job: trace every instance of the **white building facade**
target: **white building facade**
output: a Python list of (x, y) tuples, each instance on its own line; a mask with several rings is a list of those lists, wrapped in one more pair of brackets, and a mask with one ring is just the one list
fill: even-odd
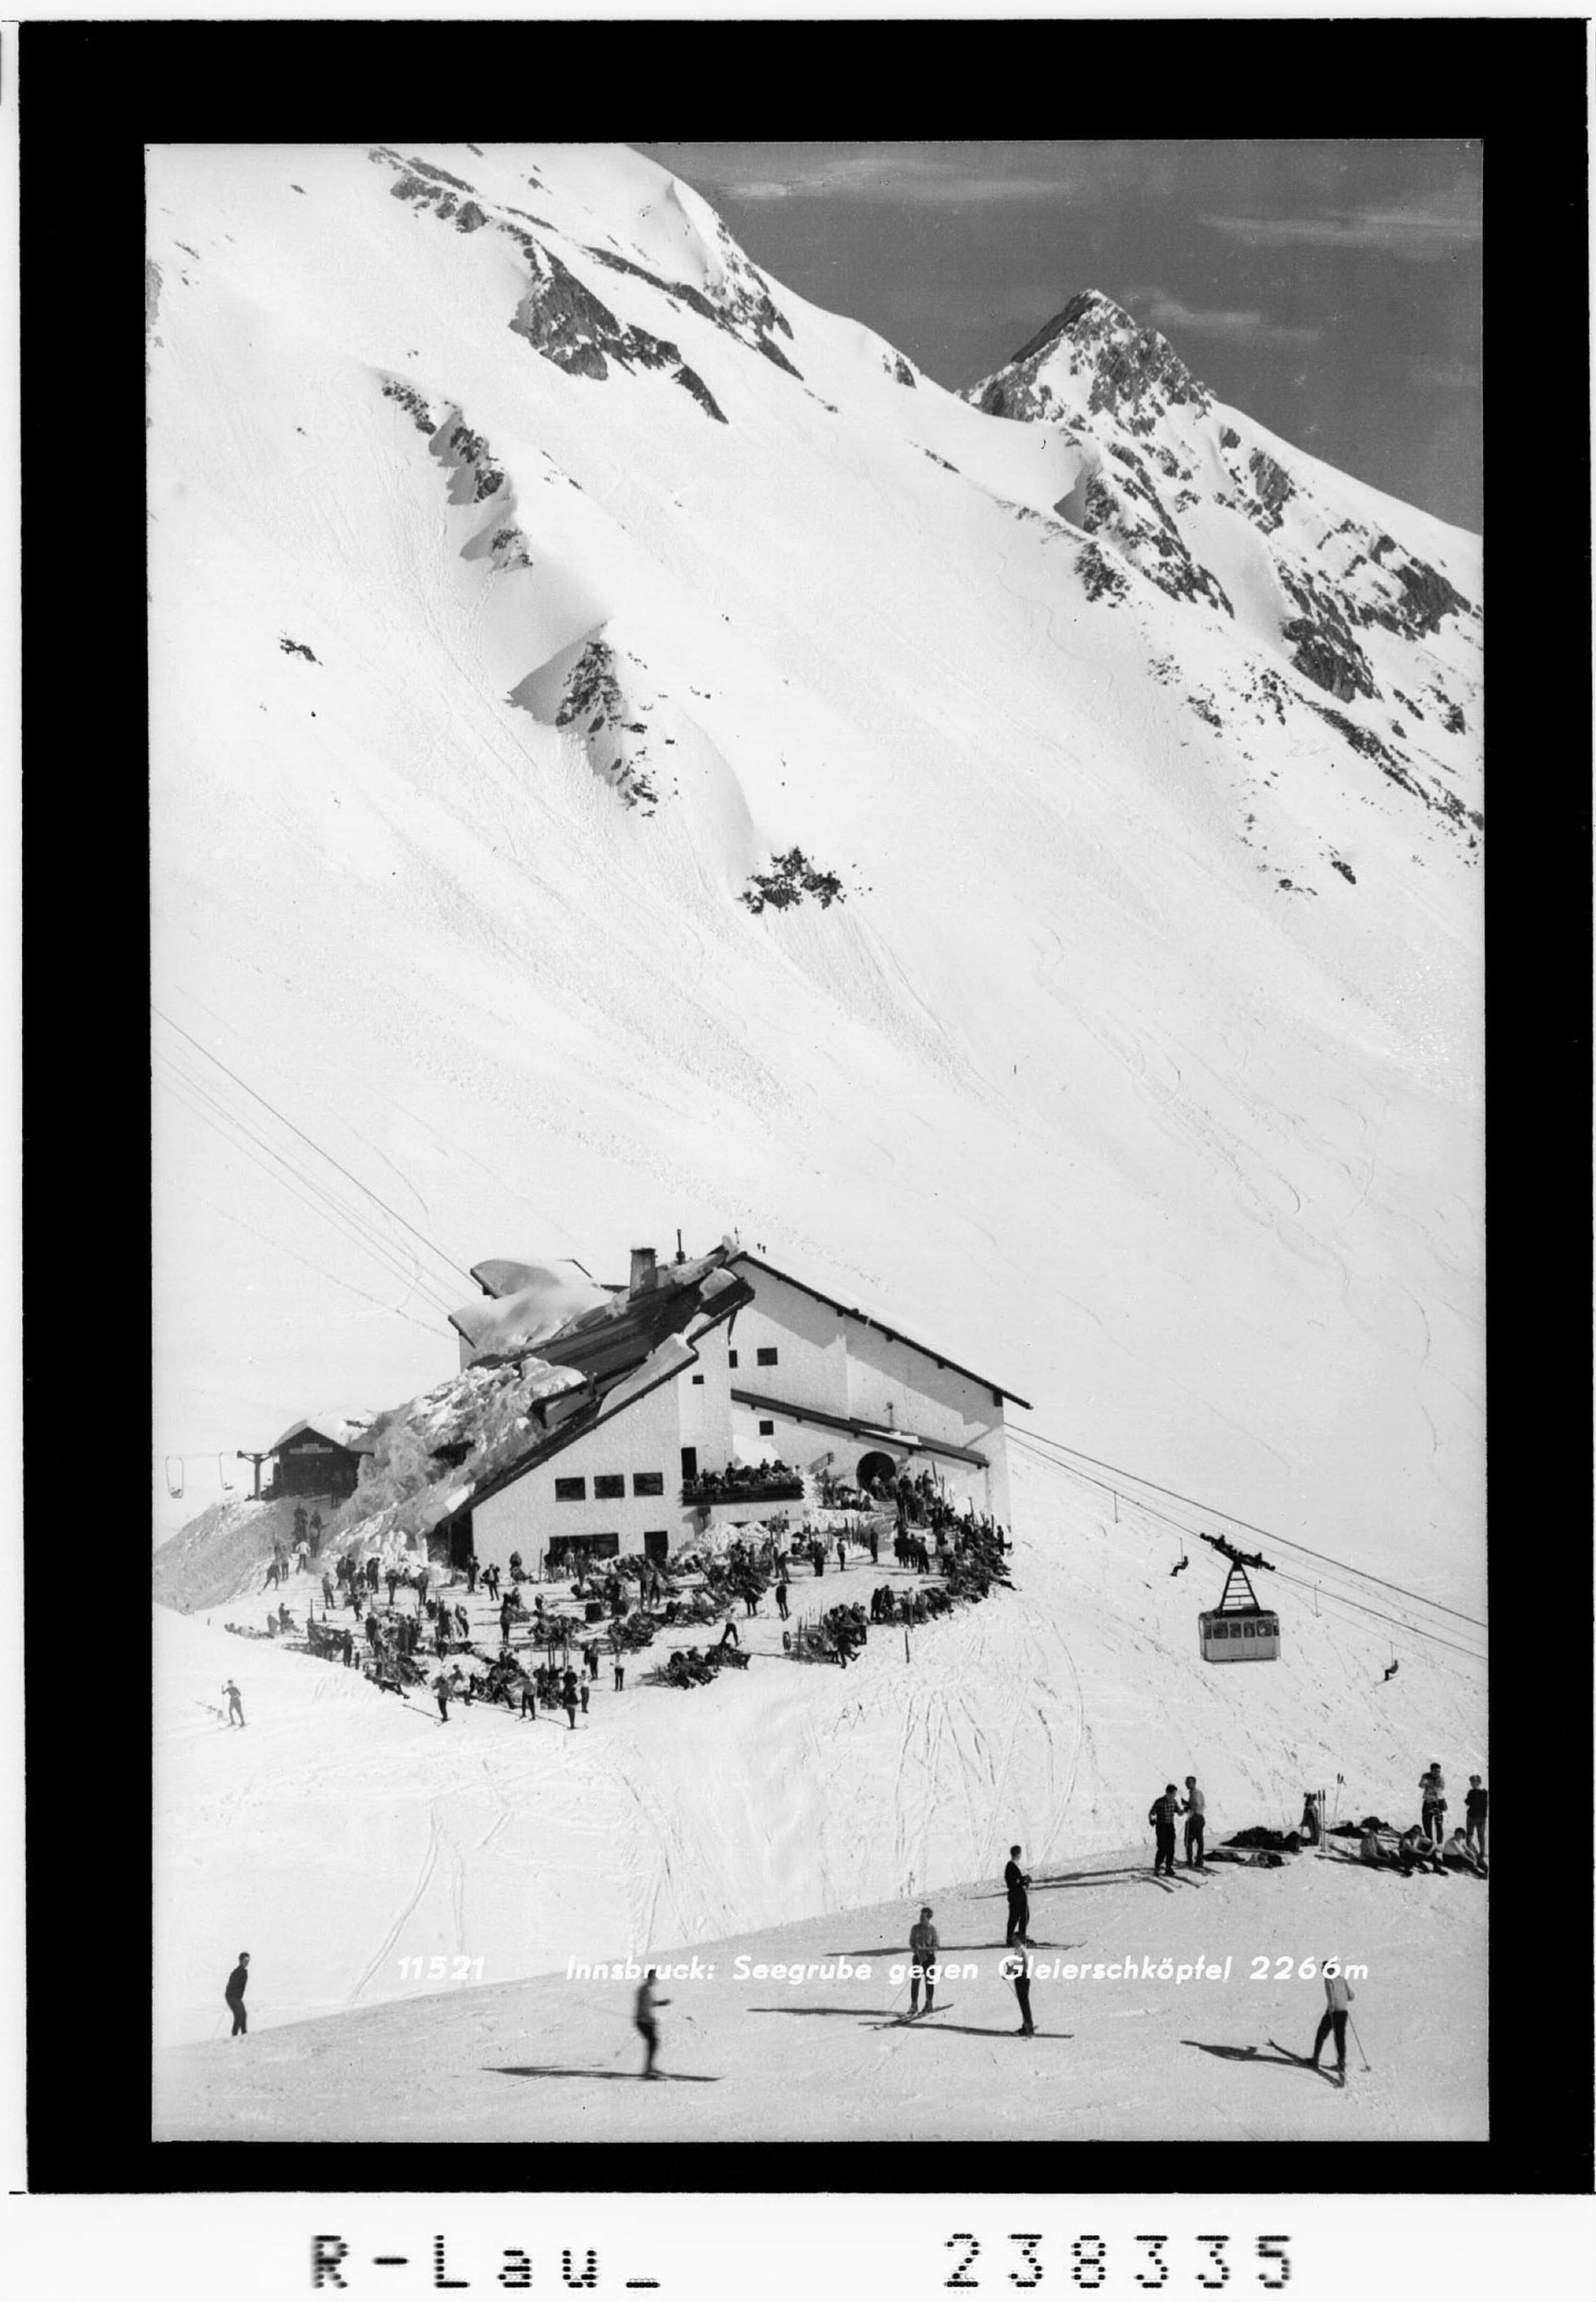
[[(683, 1483), (701, 1473), (772, 1460), (853, 1484), (930, 1471), (952, 1501), (1010, 1524), (1004, 1408), (1018, 1396), (750, 1255), (734, 1255), (728, 1266), (754, 1293), (732, 1317), (685, 1334), (676, 1369), (649, 1382), (623, 1383), (581, 1434), (551, 1444), (472, 1508), (470, 1544), (480, 1562), (506, 1567), (516, 1551), (529, 1572), (584, 1547), (594, 1557), (641, 1552), (662, 1558), (701, 1530), (710, 1513), (683, 1498)], [(715, 1506), (713, 1519), (751, 1523), (801, 1503), (750, 1500)]]

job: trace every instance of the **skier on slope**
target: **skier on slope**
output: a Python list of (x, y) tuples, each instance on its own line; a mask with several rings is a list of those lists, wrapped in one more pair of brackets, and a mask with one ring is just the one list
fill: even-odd
[(1148, 1821), (1155, 1831), (1155, 1876), (1162, 1870), (1172, 1878), (1174, 1872), (1175, 1853), (1175, 1819), (1178, 1809), (1177, 1785), (1171, 1783), (1166, 1785), (1164, 1793), (1154, 1801), (1148, 1811)]
[(1004, 1881), (1007, 1896), (1007, 1927), (1004, 1946), (1012, 1947), (1016, 1942), (1028, 1943), (1029, 1917), (1028, 1894), (1029, 1877), (1020, 1869), (1017, 1859), (1021, 1850), (1018, 1844), (1010, 1848), (1010, 1857), (1004, 1872)]
[(245, 1992), (248, 1977), (249, 1953), (242, 1953), (226, 1984), (224, 1995), (225, 2002), (233, 2017), (232, 2037), (246, 2035), (248, 2027), (245, 2003)]
[(1205, 1798), (1197, 1785), (1195, 1776), (1186, 1777), (1187, 1797), (1179, 1809), (1185, 1817), (1185, 1853), (1187, 1867), (1206, 1868), (1204, 1856), (1205, 1824)]
[(655, 1970), (651, 1966), (646, 1969), (634, 1997), (634, 2025), (645, 2041), (645, 2063), (641, 2076), (651, 2080), (661, 2075), (653, 2068), (659, 2040), (655, 2010), (669, 2005), (670, 2001), (654, 1996)]
[(245, 1725), (240, 1693), (235, 1683), (230, 1679), (223, 1686), (222, 1691), (228, 1698), (228, 1723), (231, 1727), (235, 1722), (241, 1729)]
[(923, 1979), (926, 1992), (925, 2013), (932, 2012), (939, 1949), (939, 1937), (932, 1922), (932, 1907), (921, 1906), (919, 1920), (911, 1930), (909, 1943), (911, 1957), (910, 2019), (913, 2021), (919, 2011), (919, 1992)]
[(1319, 2057), (1327, 2037), (1333, 2032), (1338, 2061), (1337, 2076), (1340, 2083), (1345, 2084), (1347, 2066), (1346, 2038), (1349, 2003), (1355, 1995), (1340, 1971), (1332, 1975), (1326, 1971), (1323, 1977), (1327, 2004), (1319, 2023), (1310, 2060), (1315, 2070), (1319, 2067)]

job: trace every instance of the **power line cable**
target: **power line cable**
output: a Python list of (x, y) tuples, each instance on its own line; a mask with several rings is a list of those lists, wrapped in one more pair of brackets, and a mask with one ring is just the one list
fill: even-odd
[[(1096, 1458), (1067, 1443), (1034, 1432), (1023, 1434), (1068, 1454), (1074, 1455), (1139, 1484), (1184, 1502), (1195, 1509), (1226, 1520), (1285, 1547), (1289, 1547), (1330, 1565), (1349, 1565), (1264, 1527), (1258, 1526), (1222, 1508), (1198, 1500), (1144, 1476)], [(1484, 1629), (1484, 1622), (1365, 1570), (1354, 1567), (1349, 1570), (1365, 1580)], [(1021, 1435), (1020, 1426), (1011, 1426), (1017, 1435)]]
[(152, 1004), (152, 1012), (179, 1034), (306, 1143), (410, 1233), (452, 1270), (474, 1285), (469, 1273), (406, 1218), (393, 1209), (356, 1175), (232, 1070), (201, 1042)]

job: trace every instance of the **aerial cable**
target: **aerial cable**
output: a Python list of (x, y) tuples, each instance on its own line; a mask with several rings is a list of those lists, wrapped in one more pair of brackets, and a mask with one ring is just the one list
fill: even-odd
[[(384, 1236), (363, 1213), (340, 1203), (328, 1188), (272, 1144), (199, 1082), (189, 1078), (179, 1066), (172, 1066), (172, 1075), (223, 1120), (321, 1200), (345, 1226), (352, 1226), (394, 1272), (414, 1288), (421, 1284), (422, 1268), (414, 1248)], [(437, 1282), (428, 1275), (435, 1305), (447, 1317), (449, 1306), (436, 1293)], [(396, 1258), (402, 1251), (416, 1267), (402, 1270)], [(245, 1148), (245, 1156), (254, 1156)]]
[[(1021, 1433), (1019, 1426), (1010, 1426), (1015, 1435), (1028, 1435), (1065, 1453), (1080, 1455), (1083, 1460), (1096, 1463), (1099, 1468), (1108, 1469), (1141, 1485), (1151, 1487), (1156, 1491), (1187, 1503), (1193, 1508), (1228, 1519), (1231, 1523), (1329, 1564), (1345, 1566), (1348, 1564), (1268, 1529), (1258, 1526), (1220, 1507), (1202, 1502), (1138, 1474), (1093, 1458), (1066, 1442), (1056, 1441), (1038, 1432)], [(1486, 1627), (1483, 1622), (1458, 1610), (1361, 1569), (1351, 1568), (1362, 1579), (1379, 1584), (1420, 1603), (1455, 1616), (1483, 1629)]]
[(281, 1122), (325, 1159), (387, 1214), (424, 1243), (433, 1255), (471, 1283), (471, 1273), (384, 1201), (363, 1181), (219, 1058), (213, 1052), (152, 1003), (152, 1012), (176, 1031)]
[(234, 1222), (266, 1244), (315, 1272), (336, 1285), (343, 1288), (392, 1315), (403, 1318), (435, 1338), (437, 1331), (430, 1323), (418, 1319), (400, 1306), (391, 1304), (332, 1273), (280, 1240), (258, 1230), (228, 1209), (207, 1200), (201, 1202), (225, 1219)]
[[(363, 1219), (331, 1198), (323, 1187), (293, 1167), (281, 1155), (262, 1138), (250, 1136), (249, 1139), (257, 1142), (268, 1158), (275, 1159), (294, 1180), (286, 1181), (283, 1176), (274, 1173), (261, 1156), (228, 1133), (223, 1121), (234, 1127), (243, 1126), (220, 1105), (214, 1106), (222, 1114), (221, 1120), (189, 1102), (189, 1106), (203, 1120), (215, 1128), (232, 1147), (256, 1165), (281, 1189), (295, 1198), (334, 1229), (351, 1247), (383, 1264), (402, 1284), (431, 1303), (446, 1318), (450, 1307), (424, 1282), (420, 1268), (406, 1269), (398, 1262), (395, 1244), (365, 1224)], [(173, 1077), (194, 1096), (201, 1096), (214, 1103), (203, 1089), (179, 1071)], [(172, 1080), (166, 1081), (168, 1091), (173, 1091)], [(296, 1182), (305, 1184), (306, 1189), (295, 1189)], [(315, 1193), (317, 1198), (307, 1197), (307, 1190)], [(322, 1267), (310, 1263), (307, 1267), (317, 1269)], [(316, 1198), (323, 1200), (325, 1205), (317, 1205)], [(266, 1243), (281, 1244), (272, 1239)], [(359, 1231), (349, 1228), (360, 1224)]]
[[(1416, 1624), (1408, 1623), (1367, 1605), (1365, 1601), (1349, 1596), (1344, 1592), (1331, 1591), (1323, 1593), (1326, 1603), (1337, 1602), (1371, 1616), (1382, 1622), (1393, 1623), (1412, 1636), (1421, 1638), (1464, 1655), (1472, 1661), (1483, 1664), (1486, 1658)], [(1184, 1534), (1189, 1531), (1181, 1528), (1180, 1523), (1149, 1505), (1138, 1501), (1137, 1507), (1151, 1517), (1157, 1519)], [(1276, 1570), (1281, 1572), (1283, 1580), (1298, 1588), (1310, 1590), (1315, 1587), (1297, 1576), (1286, 1574), (1284, 1570)], [(1053, 1466), (1071, 1471), (1073, 1466), (1054, 1462), (1051, 1458), (1040, 1454), (1040, 1450), (1032, 1446), (1029, 1450), (1037, 1454), (1042, 1461), (1053, 1463)], [(1360, 1570), (1348, 1567), (1343, 1571), (1351, 1575), (1357, 1575)], [(1381, 1578), (1370, 1576), (1368, 1580), (1381, 1584), (1381, 1587), (1398, 1587), (1386, 1585)], [(1088, 1479), (1088, 1483), (1102, 1487), (1104, 1482)], [(1021, 1438), (1020, 1444), (1026, 1445), (1030, 1443)], [(1434, 1604), (1439, 1602), (1422, 1601), (1423, 1604)], [(1016, 1432), (1010, 1434), (1018, 1438), (1020, 1434)], [(1246, 1522), (1231, 1521), (1239, 1525)]]

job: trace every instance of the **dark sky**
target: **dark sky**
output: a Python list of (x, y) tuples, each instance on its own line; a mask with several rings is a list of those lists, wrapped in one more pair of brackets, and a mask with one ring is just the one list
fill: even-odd
[(1461, 526), (1480, 527), (1480, 145), (1449, 141), (835, 143), (671, 143), (639, 147), (704, 193), (760, 266), (812, 301), (870, 323), (949, 388), (991, 373), (1081, 289), (1097, 288), (1163, 332), (1216, 395), (1331, 463)]

